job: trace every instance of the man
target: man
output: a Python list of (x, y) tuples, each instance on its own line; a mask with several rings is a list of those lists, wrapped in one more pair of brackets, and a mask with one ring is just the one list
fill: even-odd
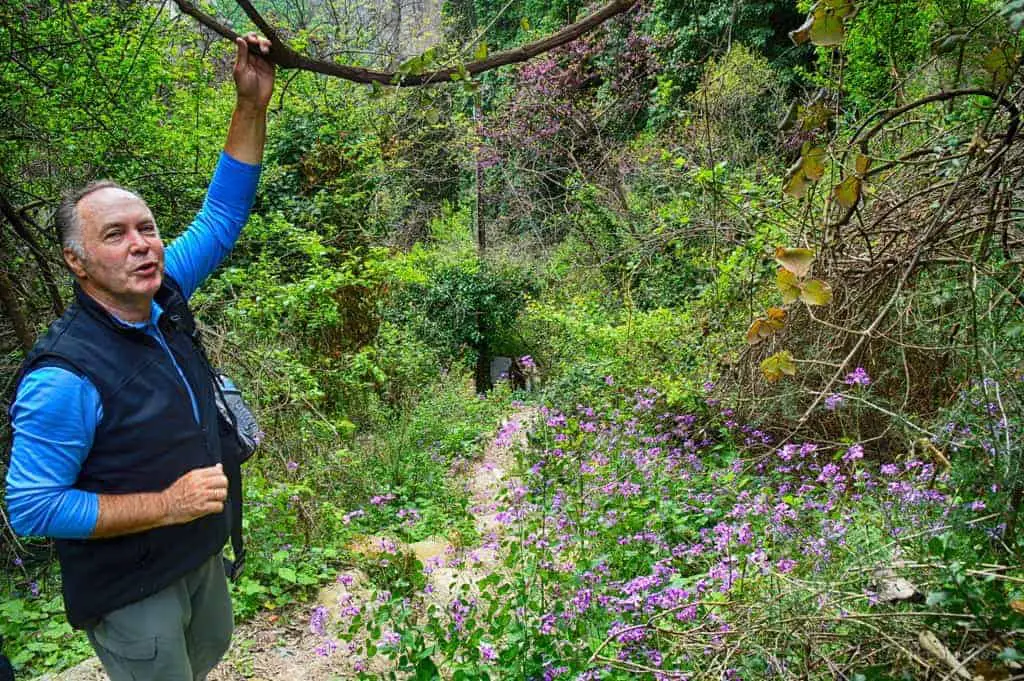
[(266, 111), (274, 85), (274, 67), (255, 53), (268, 53), (269, 42), (253, 34), (238, 39), (234, 73), (236, 103), (226, 142), (201, 212), (186, 232), (165, 251), (150, 210), (141, 198), (111, 182), (93, 183), (64, 199), (57, 216), (64, 258), (75, 279), (75, 302), (31, 351), (22, 368), (11, 413), (13, 440), (6, 496), (13, 528), (21, 534), (55, 537), (62, 572), (64, 601), (71, 625), (85, 629), (111, 680), (188, 681), (203, 680), (228, 648), (233, 624), (221, 552), (228, 534), (227, 494), (211, 371), (200, 348), (186, 300), (232, 248), (248, 216), (258, 180), (266, 132)]

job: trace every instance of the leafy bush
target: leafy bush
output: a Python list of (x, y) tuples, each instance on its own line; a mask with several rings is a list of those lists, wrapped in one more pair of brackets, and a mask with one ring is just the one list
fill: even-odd
[(724, 161), (732, 164), (749, 165), (776, 148), (776, 129), (785, 112), (783, 102), (785, 87), (778, 72), (770, 66), (768, 60), (741, 44), (736, 44), (719, 59), (711, 58), (705, 66), (700, 83), (688, 99), (693, 116), (685, 125), (693, 147), (700, 149), (716, 162)]

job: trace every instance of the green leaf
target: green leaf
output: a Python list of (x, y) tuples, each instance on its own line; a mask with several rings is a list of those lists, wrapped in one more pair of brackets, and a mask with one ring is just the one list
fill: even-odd
[(808, 274), (815, 255), (812, 250), (805, 248), (789, 248), (777, 247), (774, 256), (775, 260), (784, 268), (798, 277), (801, 278)]
[(430, 657), (424, 657), (416, 664), (416, 681), (433, 681), (440, 678), (439, 672), (435, 664)]
[(488, 54), (488, 46), (486, 42), (482, 41), (477, 44), (474, 53), (474, 60), (481, 61), (487, 58)]
[(282, 579), (291, 583), (297, 583), (297, 575), (296, 571), (292, 568), (286, 567), (280, 567), (277, 571), (277, 575)]
[(833, 295), (830, 286), (822, 280), (813, 279), (804, 283), (801, 289), (800, 298), (805, 304), (819, 306), (826, 305), (831, 302)]
[(813, 14), (813, 20), (809, 32), (809, 40), (817, 46), (834, 46), (839, 45), (843, 42), (845, 35), (842, 19), (835, 13), (820, 6)]
[(1012, 46), (1005, 44), (993, 48), (985, 57), (982, 64), (983, 68), (991, 74), (995, 84), (1000, 85), (1006, 84), (1009, 80), (1017, 63), (1020, 59), (1020, 54), (1015, 51)]
[(525, 32), (530, 31), (531, 27), (529, 19), (525, 16), (520, 18), (520, 28)]
[(794, 302), (799, 299), (801, 291), (797, 277), (791, 272), (783, 268), (779, 268), (777, 275), (777, 285), (783, 298), (784, 303), (788, 304)]

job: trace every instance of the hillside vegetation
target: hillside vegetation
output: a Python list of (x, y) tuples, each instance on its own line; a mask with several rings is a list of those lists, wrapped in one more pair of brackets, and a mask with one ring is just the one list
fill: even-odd
[[(266, 434), (246, 472), (247, 573), (232, 586), (237, 619), (279, 618), (311, 627), (323, 640), (309, 655), (348, 655), (361, 678), (375, 678), (384, 664), (402, 679), (1024, 679), (1024, 440), (1024, 237), (1021, 40), (1024, 4), (1016, 0), (645, 0), (586, 36), (524, 63), (428, 87), (367, 86), (297, 70), (279, 73), (258, 202), (235, 252), (193, 300), (210, 354), (243, 388)], [(0, 389), (6, 407), (23, 353), (66, 305), (70, 294), (51, 224), (60, 192), (100, 177), (117, 179), (146, 197), (167, 239), (181, 232), (198, 209), (232, 109), (231, 47), (164, 1), (7, 3), (0, 15), (0, 311)], [(573, 0), (449, 0), (428, 28), (445, 36), (411, 59), (400, 44), (416, 32), (390, 9), (373, 14), (345, 3), (264, 1), (257, 4), (295, 48), (317, 57), (408, 74), (467, 62), (545, 36), (596, 9)], [(16, 536), (1, 522), (0, 633), (20, 674), (62, 670), (89, 655), (88, 641), (64, 622), (52, 544)], [(481, 509), (463, 483), (491, 440), (516, 462), (498, 497)], [(475, 578), (426, 606), (430, 572), (480, 564), (480, 546), (495, 553)], [(369, 581), (366, 600), (316, 606), (317, 592), (356, 570)], [(489, 376), (492, 357), (514, 357), (535, 385), (528, 393)], [(204, 6), (243, 32), (251, 28), (234, 4), (221, 0)], [(439, 537), (451, 550), (421, 561), (406, 546)]]

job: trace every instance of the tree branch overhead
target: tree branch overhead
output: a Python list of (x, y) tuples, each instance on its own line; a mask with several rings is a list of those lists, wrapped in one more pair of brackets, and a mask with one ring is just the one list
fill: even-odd
[[(379, 71), (311, 58), (295, 51), (282, 40), (277, 30), (264, 19), (248, 0), (235, 0), (249, 18), (271, 42), (269, 55), (262, 55), (280, 68), (303, 70), (340, 78), (358, 83), (408, 87), (445, 83), (462, 73), (474, 75), (507, 65), (523, 62), (577, 39), (593, 30), (608, 20), (628, 10), (636, 4), (637, 0), (613, 0), (594, 13), (540, 40), (494, 54), (462, 65), (415, 74), (405, 74), (394, 71)], [(222, 37), (233, 41), (239, 34), (202, 10), (188, 0), (174, 0), (180, 11)]]

